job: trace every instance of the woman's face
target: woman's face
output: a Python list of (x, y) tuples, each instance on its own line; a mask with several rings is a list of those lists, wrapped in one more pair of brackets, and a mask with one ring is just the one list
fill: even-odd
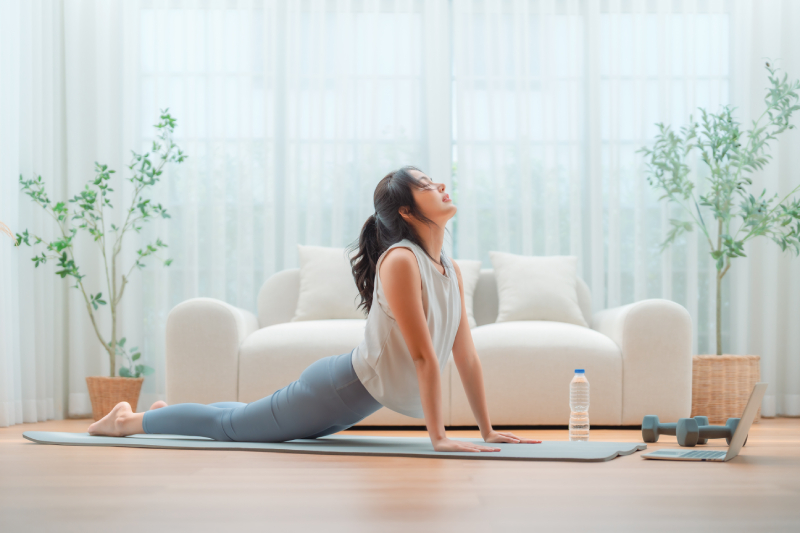
[(414, 197), (418, 207), (422, 212), (426, 216), (443, 227), (447, 221), (455, 215), (457, 209), (449, 195), (445, 190), (445, 184), (433, 182), (428, 176), (421, 172), (416, 170), (411, 170), (410, 173), (419, 181), (420, 187), (413, 190)]

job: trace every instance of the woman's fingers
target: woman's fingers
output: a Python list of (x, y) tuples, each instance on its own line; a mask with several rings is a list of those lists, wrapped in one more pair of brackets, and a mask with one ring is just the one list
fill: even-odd
[(498, 448), (488, 447), (482, 446), (476, 446), (477, 451), (499, 451), (502, 449)]
[(503, 432), (497, 432), (498, 434), (508, 440), (504, 441), (507, 442), (519, 442), (520, 438), (515, 435), (511, 433)]
[(485, 446), (466, 444), (462, 444), (462, 451), (482, 452), (483, 451), (500, 451), (500, 448), (485, 447)]
[(524, 443), (540, 443), (543, 441), (539, 440), (529, 439), (519, 437), (514, 434), (509, 432), (507, 433), (498, 433), (501, 435), (513, 439), (509, 442)]

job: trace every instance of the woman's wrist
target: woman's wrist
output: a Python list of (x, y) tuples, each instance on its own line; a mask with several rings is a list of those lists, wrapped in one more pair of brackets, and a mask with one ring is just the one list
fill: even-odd
[(429, 436), (431, 440), (432, 444), (446, 439), (446, 433), (444, 429), (443, 428), (438, 431), (434, 431), (434, 432), (429, 431)]

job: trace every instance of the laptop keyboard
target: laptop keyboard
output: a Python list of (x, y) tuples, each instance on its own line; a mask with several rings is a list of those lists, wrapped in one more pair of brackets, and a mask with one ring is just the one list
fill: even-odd
[(681, 454), (681, 457), (696, 458), (721, 458), (725, 456), (727, 452), (717, 451), (710, 451), (696, 450)]

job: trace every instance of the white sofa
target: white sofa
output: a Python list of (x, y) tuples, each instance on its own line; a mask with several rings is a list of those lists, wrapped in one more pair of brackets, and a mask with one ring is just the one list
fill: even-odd
[[(590, 384), (590, 424), (595, 425), (640, 425), (644, 414), (654, 414), (667, 423), (690, 415), (692, 368), (692, 325), (689, 313), (681, 305), (665, 299), (649, 299), (592, 314), (589, 288), (579, 277), (578, 292), (581, 309), (590, 328), (553, 321), (523, 321), (496, 323), (498, 299), (493, 269), (482, 269), (475, 292), (473, 312), (478, 326), (471, 330), (483, 370), (489, 412), (493, 425), (567, 425), (569, 416), (569, 383), (576, 368), (584, 368)], [(194, 298), (181, 303), (170, 312), (166, 326), (166, 382), (168, 403), (235, 401), (251, 402), (268, 395), (296, 379), (307, 366), (322, 357), (349, 352), (362, 341), (366, 320), (349, 319), (290, 322), (296, 308), (299, 290), (299, 268), (277, 272), (264, 283), (258, 296), (258, 315), (212, 298)], [(443, 412), (446, 426), (477, 426), (451, 355), (442, 376)], [(358, 425), (424, 425), (424, 419), (414, 418), (383, 408), (361, 421)]]

